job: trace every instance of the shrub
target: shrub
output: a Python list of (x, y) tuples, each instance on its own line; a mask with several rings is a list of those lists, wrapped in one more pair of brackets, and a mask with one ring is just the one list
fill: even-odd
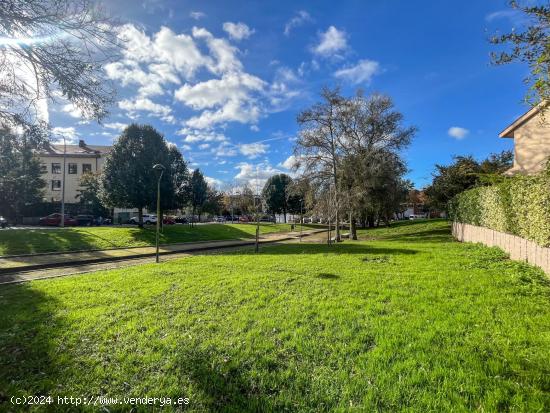
[(546, 171), (534, 176), (514, 176), (491, 186), (479, 187), (462, 192), (453, 199), (449, 208), (452, 219), (459, 222), (490, 228), (502, 232), (508, 232), (533, 241), (543, 246), (550, 246), (550, 174)]

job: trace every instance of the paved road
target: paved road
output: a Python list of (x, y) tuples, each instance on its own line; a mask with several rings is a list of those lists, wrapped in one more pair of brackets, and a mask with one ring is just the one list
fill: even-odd
[[(52, 278), (130, 266), (154, 262), (154, 247), (144, 247), (142, 248), (134, 248), (78, 253), (48, 254), (33, 256), (0, 259), (0, 268), (11, 272), (0, 273), (0, 284), (9, 284), (41, 279)], [(177, 244), (163, 246), (161, 260), (165, 261), (195, 255), (247, 248), (253, 248), (253, 240), (230, 240), (199, 243)], [(285, 242), (299, 242), (299, 232), (294, 233), (274, 234), (268, 234), (259, 241), (263, 244)], [(326, 242), (326, 232), (317, 230), (303, 233), (303, 242)], [(39, 264), (43, 267), (36, 268)], [(8, 263), (11, 267), (7, 267)]]

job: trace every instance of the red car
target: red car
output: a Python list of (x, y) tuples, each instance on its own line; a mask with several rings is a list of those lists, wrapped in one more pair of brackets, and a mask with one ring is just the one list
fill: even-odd
[[(62, 215), (59, 213), (54, 213), (39, 219), (39, 224), (45, 226), (59, 226), (61, 223), (61, 219)], [(70, 216), (65, 213), (64, 224), (66, 226), (74, 226), (78, 225), (77, 220)]]
[(176, 222), (174, 218), (170, 217), (164, 217), (163, 220), (163, 224), (166, 225), (172, 225), (176, 224)]

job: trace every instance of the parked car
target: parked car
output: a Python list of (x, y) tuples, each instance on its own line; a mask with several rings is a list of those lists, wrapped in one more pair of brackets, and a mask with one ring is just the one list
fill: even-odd
[(223, 223), (225, 222), (225, 218), (222, 216), (218, 216), (214, 218), (214, 222)]
[(172, 225), (176, 224), (175, 218), (166, 216), (167, 217), (164, 217), (162, 222), (163, 222), (164, 225)]
[[(150, 214), (143, 214), (143, 223), (147, 225), (152, 224), (156, 224), (157, 220), (157, 219), (156, 215)], [(137, 216), (133, 216), (135, 217), (130, 218), (129, 223), (131, 224), (135, 224), (135, 225), (139, 224), (139, 217)]]
[(77, 215), (75, 218), (79, 226), (87, 226), (98, 225), (98, 220), (92, 215), (87, 215), (83, 214), (81, 215)]
[(8, 225), (8, 223), (6, 219), (2, 216), (0, 216), (0, 227), (2, 228), (6, 228)]
[[(62, 214), (58, 213), (54, 213), (39, 219), (39, 224), (46, 226), (57, 226), (61, 225), (61, 220)], [(66, 214), (65, 213), (64, 220), (64, 226), (75, 226), (79, 224), (76, 219)]]
[(248, 216), (244, 216), (244, 215), (239, 217), (239, 222), (246, 223), (250, 222), (250, 220)]
[(187, 224), (189, 222), (187, 218), (184, 216), (179, 216), (175, 218), (175, 222), (179, 224)]
[(275, 219), (272, 217), (265, 216), (260, 219), (260, 222), (264, 222), (275, 223)]

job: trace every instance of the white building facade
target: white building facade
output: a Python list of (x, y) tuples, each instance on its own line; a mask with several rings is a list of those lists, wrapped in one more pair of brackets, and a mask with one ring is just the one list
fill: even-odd
[(58, 145), (51, 144), (45, 150), (41, 151), (40, 156), (42, 171), (42, 178), (46, 181), (46, 185), (44, 193), (44, 200), (47, 202), (61, 202), (62, 198), (63, 170), (65, 165), (65, 191), (64, 199), (66, 203), (78, 203), (77, 197), (80, 186), (80, 180), (85, 173), (96, 173), (102, 170), (105, 157), (112, 148), (108, 146), (88, 145), (81, 139), (78, 145)]

